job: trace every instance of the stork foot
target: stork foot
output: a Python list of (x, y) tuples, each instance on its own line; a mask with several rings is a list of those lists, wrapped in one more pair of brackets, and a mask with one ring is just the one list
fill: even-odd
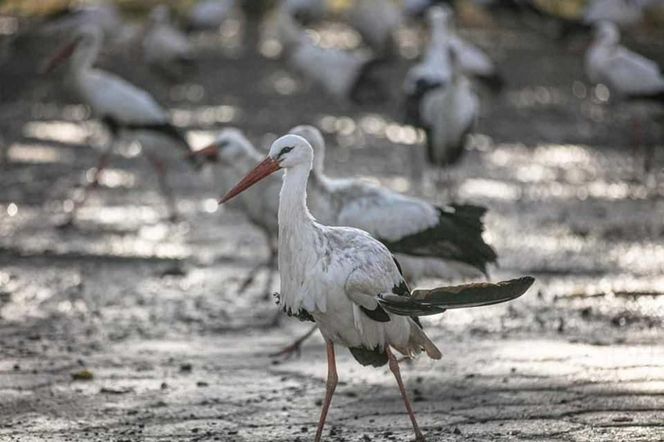
[(313, 326), (308, 332), (299, 338), (289, 345), (276, 352), (268, 355), (271, 357), (280, 357), (284, 359), (289, 359), (293, 356), (299, 357), (301, 354), (301, 347), (304, 341), (306, 341), (313, 333), (317, 328), (317, 326)]
[(73, 216), (69, 216), (63, 221), (59, 222), (55, 224), (55, 228), (59, 230), (67, 230), (72, 229), (76, 227)]

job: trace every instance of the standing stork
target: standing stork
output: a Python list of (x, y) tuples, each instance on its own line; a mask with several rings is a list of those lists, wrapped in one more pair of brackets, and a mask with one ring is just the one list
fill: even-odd
[(412, 283), (427, 277), (448, 280), (460, 278), (464, 279), (487, 275), (488, 265), (495, 264), (497, 256), (492, 247), (481, 238), (484, 230), (483, 217), (487, 208), (470, 205), (454, 205), (437, 206), (417, 198), (403, 195), (387, 188), (374, 185), (358, 179), (346, 178), (332, 178), (325, 175), (324, 168), (325, 142), (319, 130), (312, 126), (297, 126), (289, 132), (298, 135), (307, 140), (314, 150), (314, 162), (308, 190), (310, 195), (308, 202), (316, 219), (328, 225), (349, 226), (365, 230), (385, 245), (398, 259), (402, 267), (406, 280)]
[(375, 69), (380, 65), (381, 60), (365, 53), (359, 52), (352, 52), (335, 48), (324, 48), (316, 45), (305, 31), (300, 28), (286, 8), (286, 4), (282, 4), (277, 13), (277, 27), (280, 40), (283, 45), (288, 63), (291, 67), (341, 102), (350, 102), (358, 104), (382, 102), (386, 97), (384, 87), (376, 76)]
[(320, 441), (331, 401), (338, 381), (335, 358), (335, 344), (348, 348), (359, 363), (378, 367), (387, 364), (395, 377), (418, 441), (426, 440), (418, 425), (401, 378), (398, 362), (392, 349), (404, 355), (413, 356), (423, 351), (433, 359), (440, 359), (441, 353), (419, 326), (417, 316), (440, 313), (446, 309), (495, 304), (520, 297), (532, 284), (534, 278), (526, 277), (497, 284), (473, 284), (464, 286), (410, 291), (394, 258), (386, 247), (363, 230), (346, 227), (329, 227), (315, 221), (306, 205), (307, 183), (313, 160), (313, 149), (306, 140), (290, 133), (278, 139), (272, 144), (269, 155), (219, 201), (225, 203), (262, 179), (280, 169), (285, 169), (279, 203), (279, 269), (281, 280), (280, 304), (284, 312), (313, 320), (318, 326), (326, 342), (328, 367), (326, 391), (315, 439)]
[[(653, 61), (619, 44), (620, 35), (616, 25), (609, 22), (601, 22), (597, 27), (594, 41), (586, 53), (585, 62), (586, 75), (594, 84), (603, 84), (620, 99), (629, 100), (643, 100), (654, 101), (664, 104), (664, 76), (660, 67)], [(633, 133), (632, 148), (635, 153), (640, 143), (641, 133), (641, 123), (640, 118), (635, 116), (633, 120)], [(644, 160), (644, 169), (648, 172), (651, 168), (654, 155), (654, 146), (649, 145)]]
[[(269, 250), (269, 257), (267, 261), (258, 265), (250, 271), (240, 286), (239, 292), (243, 292), (253, 281), (258, 270), (264, 266), (267, 270), (267, 274), (263, 293), (265, 297), (269, 297), (277, 262), (278, 208), (278, 196), (281, 185), (280, 179), (275, 176), (267, 178), (263, 189), (249, 189), (235, 200), (235, 208), (239, 209), (248, 219), (255, 226), (264, 234)], [(228, 189), (261, 161), (262, 157), (249, 140), (237, 128), (224, 128), (216, 137), (214, 142), (205, 148), (192, 152), (193, 155), (219, 165), (219, 173), (215, 173), (216, 184)]]
[[(167, 111), (160, 106), (150, 94), (115, 75), (92, 67), (100, 49), (102, 35), (98, 27), (84, 26), (75, 35), (74, 39), (55, 54), (46, 65), (45, 71), (50, 72), (70, 58), (68, 74), (76, 91), (97, 117), (104, 123), (111, 133), (111, 140), (104, 148), (98, 160), (93, 179), (87, 184), (81, 199), (75, 202), (65, 225), (71, 224), (79, 207), (83, 204), (92, 188), (96, 187), (102, 171), (107, 165), (116, 139), (121, 131), (130, 131), (135, 138), (140, 141), (146, 155), (156, 172), (159, 180), (160, 189), (167, 202), (171, 221), (177, 218), (176, 202), (166, 179), (166, 166), (154, 149), (165, 138), (187, 152), (192, 150), (183, 134), (171, 124)], [(192, 157), (194, 163), (198, 160)]]

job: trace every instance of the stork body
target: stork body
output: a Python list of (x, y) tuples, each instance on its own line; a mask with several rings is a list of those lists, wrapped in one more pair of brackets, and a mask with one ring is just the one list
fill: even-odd
[(395, 3), (389, 0), (361, 0), (353, 3), (351, 7), (344, 14), (346, 22), (357, 31), (362, 37), (364, 42), (371, 48), (374, 53), (383, 58), (387, 58), (394, 55), (395, 49), (394, 35), (401, 23), (401, 13)]
[(351, 102), (358, 103), (379, 101), (383, 99), (380, 82), (374, 77), (374, 69), (379, 61), (366, 53), (345, 51), (335, 48), (324, 48), (316, 45), (311, 39), (295, 22), (289, 12), (283, 6), (278, 13), (278, 25), (280, 38), (284, 46), (289, 65), (308, 79), (318, 85), (323, 87), (325, 91), (342, 102)]
[(235, 0), (203, 0), (196, 3), (191, 10), (187, 27), (189, 31), (210, 31), (217, 30), (230, 15), (235, 5)]
[(431, 91), (424, 96), (420, 109), (422, 124), (427, 134), (426, 150), (429, 163), (439, 167), (443, 167), (456, 164), (464, 153), (466, 137), (472, 130), (479, 113), (479, 101), (468, 79), (462, 74), (457, 65), (454, 69), (453, 77), (449, 86)]
[(134, 138), (140, 141), (146, 155), (158, 174), (161, 189), (168, 203), (171, 219), (176, 216), (175, 202), (165, 176), (165, 165), (159, 157), (158, 146), (166, 140), (189, 153), (190, 148), (186, 139), (170, 122), (168, 114), (150, 94), (115, 75), (92, 67), (100, 48), (102, 36), (97, 27), (84, 27), (78, 32), (74, 41), (66, 46), (52, 58), (47, 69), (51, 70), (67, 59), (71, 58), (68, 75), (74, 88), (84, 103), (90, 106), (95, 116), (106, 124), (112, 136), (112, 140), (104, 149), (99, 159), (94, 178), (88, 185), (82, 199), (75, 204), (68, 223), (72, 221), (76, 211), (86, 198), (89, 190), (97, 184), (100, 173), (107, 165), (116, 137), (123, 131), (130, 132)]
[(306, 139), (314, 150), (314, 166), (309, 185), (309, 204), (316, 219), (328, 225), (351, 226), (366, 231), (385, 245), (394, 253), (401, 265), (406, 279), (411, 283), (429, 277), (447, 280), (476, 277), (487, 274), (487, 266), (496, 262), (496, 252), (481, 238), (484, 227), (482, 220), (486, 208), (466, 205), (436, 206), (420, 199), (403, 195), (386, 188), (373, 185), (358, 179), (339, 179), (326, 176), (323, 168), (325, 147), (324, 140), (320, 132), (312, 126), (299, 126), (290, 131)]
[[(250, 188), (231, 203), (232, 207), (242, 212), (252, 224), (264, 234), (269, 250), (269, 257), (267, 261), (258, 265), (250, 271), (240, 286), (240, 292), (244, 291), (253, 281), (258, 270), (265, 266), (268, 273), (266, 277), (263, 293), (264, 297), (270, 296), (272, 283), (277, 263), (278, 210), (279, 206), (278, 197), (281, 186), (281, 179), (275, 175), (265, 179), (265, 185), (261, 188)], [(195, 152), (200, 156), (205, 156), (210, 161), (217, 163), (220, 167), (215, 169), (216, 185), (224, 189), (229, 189), (261, 161), (262, 157), (251, 143), (239, 130), (232, 128), (226, 128), (219, 133), (213, 145)]]
[[(362, 230), (346, 227), (329, 227), (316, 222), (308, 210), (306, 202), (307, 183), (313, 160), (313, 150), (307, 141), (297, 135), (286, 135), (274, 142), (267, 158), (228, 192), (220, 202), (226, 202), (263, 178), (280, 169), (285, 169), (279, 205), (279, 269), (281, 280), (281, 308), (288, 313), (309, 317), (317, 323), (327, 344), (328, 368), (327, 390), (315, 439), (320, 442), (327, 414), (338, 379), (335, 360), (335, 344), (347, 347), (358, 361), (365, 365), (381, 366), (388, 363), (397, 381), (413, 426), (417, 440), (424, 440), (409, 402), (392, 349), (409, 356), (424, 352), (433, 359), (439, 359), (441, 354), (437, 347), (424, 333), (412, 315), (440, 313), (449, 305), (450, 296), (444, 304), (434, 290), (411, 294), (394, 258), (386, 247)], [(532, 283), (532, 277), (508, 282), (510, 294), (496, 292), (482, 302), (475, 294), (471, 303), (465, 298), (459, 305), (481, 305), (509, 300), (521, 295)], [(456, 295), (458, 303), (464, 297), (462, 288)]]
[(654, 62), (630, 50), (619, 43), (619, 33), (616, 25), (608, 22), (603, 22), (598, 25), (595, 40), (586, 54), (585, 65), (588, 78), (594, 83), (602, 83), (609, 87), (611, 91), (623, 98), (651, 98), (664, 100), (664, 76), (659, 66)]
[[(660, 67), (654, 62), (630, 50), (619, 43), (619, 32), (615, 24), (607, 22), (601, 22), (597, 27), (595, 40), (587, 52), (585, 60), (586, 74), (592, 82), (606, 85), (614, 95), (623, 100), (652, 101), (664, 104), (664, 76)], [(636, 114), (632, 117), (633, 133), (632, 131), (632, 151), (635, 155), (641, 143), (642, 133), (642, 119), (652, 119), (652, 111), (639, 109), (638, 113), (647, 114), (643, 116)], [(649, 144), (643, 162), (643, 167), (646, 173), (651, 170), (655, 155), (654, 145)]]

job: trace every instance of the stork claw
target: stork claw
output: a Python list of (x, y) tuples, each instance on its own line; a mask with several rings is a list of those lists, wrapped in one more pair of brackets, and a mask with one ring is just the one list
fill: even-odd
[(308, 332), (299, 338), (289, 345), (274, 353), (269, 354), (270, 357), (282, 357), (286, 360), (290, 359), (294, 354), (300, 357), (301, 355), (301, 349), (302, 343), (310, 337), (317, 328), (317, 326), (313, 326)]

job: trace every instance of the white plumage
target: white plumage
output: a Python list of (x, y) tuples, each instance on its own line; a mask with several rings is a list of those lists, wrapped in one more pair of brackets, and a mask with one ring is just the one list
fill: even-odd
[[(277, 22), (279, 36), (285, 50), (290, 66), (311, 81), (324, 88), (328, 93), (342, 101), (358, 101), (358, 97), (360, 82), (368, 73), (367, 69), (372, 61), (371, 55), (357, 51), (352, 52), (334, 48), (323, 48), (315, 44), (311, 39), (294, 21), (291, 15), (282, 6), (278, 13)], [(375, 83), (367, 85), (371, 87), (376, 87)]]
[(338, 344), (349, 348), (354, 357), (364, 365), (382, 366), (388, 363), (397, 381), (418, 441), (425, 440), (417, 424), (401, 378), (398, 363), (390, 348), (410, 356), (424, 351), (430, 358), (439, 359), (442, 355), (433, 342), (428, 338), (412, 315), (417, 311), (421, 314), (440, 313), (457, 299), (466, 298), (456, 306), (477, 306), (513, 299), (523, 293), (533, 282), (532, 278), (523, 278), (502, 285), (518, 285), (518, 290), (508, 290), (509, 296), (477, 296), (477, 292), (496, 289), (499, 285), (472, 286), (470, 297), (462, 294), (463, 288), (442, 289), (444, 301), (437, 293), (437, 289), (411, 294), (401, 274), (397, 263), (387, 248), (364, 231), (347, 227), (329, 227), (314, 220), (307, 207), (307, 183), (313, 160), (313, 149), (304, 138), (291, 134), (278, 138), (272, 145), (267, 158), (260, 163), (220, 200), (221, 204), (228, 201), (262, 179), (281, 169), (285, 169), (279, 200), (279, 271), (281, 279), (280, 305), (285, 312), (315, 321), (326, 341), (328, 361), (327, 390), (315, 439), (320, 442), (327, 414), (338, 379), (336, 368), (334, 344)]
[[(309, 182), (309, 205), (315, 218), (328, 225), (350, 226), (364, 230), (385, 244), (397, 255), (406, 279), (412, 282), (427, 277), (446, 279), (475, 277), (487, 272), (486, 266), (496, 260), (495, 252), (483, 241), (481, 217), (485, 209), (473, 206), (453, 206), (437, 207), (423, 200), (403, 195), (386, 188), (373, 185), (358, 179), (335, 179), (324, 175), (323, 162), (325, 147), (321, 133), (313, 126), (298, 126), (290, 131), (306, 139), (314, 150), (314, 164), (312, 176)], [(420, 240), (417, 235), (427, 236)]]
[(664, 77), (658, 65), (654, 62), (624, 47), (619, 44), (619, 32), (615, 24), (603, 22), (598, 25), (595, 40), (586, 54), (585, 65), (588, 78), (594, 83), (602, 83), (609, 87), (616, 94), (623, 97), (644, 97), (664, 94)]
[(348, 24), (356, 30), (362, 37), (365, 43), (371, 48), (374, 53), (387, 56), (392, 54), (394, 50), (394, 35), (401, 23), (401, 14), (395, 3), (389, 0), (364, 0), (355, 2), (345, 11), (344, 17)]
[(159, 149), (166, 140), (189, 152), (190, 147), (183, 135), (170, 123), (168, 114), (151, 95), (115, 75), (92, 67), (101, 45), (102, 35), (98, 27), (84, 26), (77, 33), (74, 40), (62, 49), (50, 60), (47, 70), (49, 71), (70, 57), (69, 75), (74, 87), (84, 102), (90, 106), (94, 115), (106, 123), (112, 135), (111, 142), (106, 145), (99, 159), (93, 181), (89, 182), (81, 199), (77, 201), (66, 224), (71, 224), (76, 211), (85, 200), (90, 189), (95, 186), (101, 172), (107, 165), (116, 137), (121, 130), (131, 130), (134, 138), (140, 141), (145, 153), (158, 174), (160, 187), (168, 203), (171, 220), (177, 217), (175, 201), (170, 188), (166, 182), (166, 169), (160, 157)]
[(235, 5), (235, 0), (203, 0), (196, 3), (192, 8), (190, 12), (188, 26), (190, 30), (200, 31), (211, 30), (217, 30), (230, 15)]
[(479, 100), (469, 81), (460, 70), (452, 54), (453, 68), (453, 74), (450, 84), (443, 88), (437, 88), (425, 94), (420, 105), (420, 114), (423, 126), (427, 133), (427, 152), (429, 162), (434, 165), (443, 166), (454, 164), (460, 159), (464, 151), (466, 137), (472, 129), (479, 113)]

